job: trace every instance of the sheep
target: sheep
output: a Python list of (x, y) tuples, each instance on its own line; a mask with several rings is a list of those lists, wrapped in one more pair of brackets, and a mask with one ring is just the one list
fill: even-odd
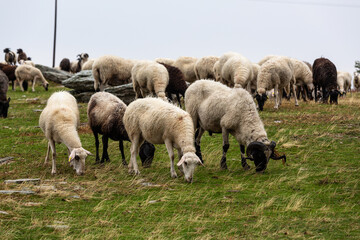
[(35, 90), (35, 84), (37, 79), (41, 80), (42, 82), (42, 84), (46, 91), (48, 91), (48, 88), (49, 84), (43, 76), (40, 70), (32, 66), (28, 65), (21, 65), (17, 67), (15, 71), (16, 81), (18, 81), (20, 86), (21, 90), (24, 91), (23, 84), (24, 81), (33, 81), (32, 88), (33, 93)]
[(156, 58), (155, 61), (159, 63), (165, 63), (165, 64), (173, 66), (175, 61), (175, 60), (168, 58)]
[(94, 88), (97, 92), (97, 90), (103, 91), (105, 87), (109, 85), (114, 86), (129, 83), (131, 82), (131, 71), (136, 61), (135, 60), (125, 59), (118, 57), (106, 55), (101, 57), (94, 61), (93, 65), (92, 72), (94, 79)]
[(20, 61), (21, 60), (25, 61), (27, 60), (27, 56), (25, 52), (22, 52), (24, 51), (20, 48), (18, 49), (17, 50), (17, 55), (18, 53), (17, 60), (19, 64), (21, 64)]
[(131, 71), (131, 77), (133, 85), (134, 92), (136, 93), (136, 98), (145, 97), (150, 94), (150, 95), (157, 94), (155, 95), (165, 101), (167, 100), (165, 90), (169, 82), (169, 75), (166, 67), (154, 61), (138, 61), (134, 66)]
[(71, 67), (70, 60), (67, 58), (63, 58), (60, 63), (59, 66), (61, 71), (62, 70), (68, 72), (70, 72), (70, 65)]
[(12, 50), (11, 52), (10, 48), (6, 48), (2, 51), (5, 53), (5, 61), (7, 64), (14, 65), (16, 64), (16, 55)]
[(360, 78), (359, 73), (355, 72), (354, 71), (354, 76), (353, 83), (355, 90), (358, 91), (360, 90)]
[[(304, 90), (307, 94), (309, 99), (311, 100), (312, 98), (312, 92), (314, 88), (311, 67), (304, 62), (293, 58), (290, 58), (293, 64), (294, 73), (295, 79), (295, 83), (291, 83), (294, 88), (293, 84), (295, 84), (297, 89), (299, 89), (303, 88)], [(296, 97), (297, 95), (299, 100), (300, 91), (296, 92)], [(303, 98), (305, 102), (306, 100), (305, 95), (303, 92)]]
[[(274, 57), (270, 59), (261, 65), (257, 78), (257, 92), (256, 99), (258, 103), (260, 112), (261, 110), (262, 112), (264, 104), (267, 99), (266, 92), (274, 88), (275, 102), (274, 108), (278, 109), (281, 104), (281, 97), (280, 95), (285, 87), (288, 87), (296, 82), (295, 77), (293, 64), (290, 58), (286, 57), (278, 56), (280, 57)], [(298, 106), (298, 103), (296, 95), (295, 88), (292, 88), (295, 99), (295, 106)]]
[[(17, 67), (18, 66), (16, 66), (5, 64), (0, 63), (0, 70), (4, 72), (7, 75), (8, 79), (8, 80), (12, 82), (12, 90), (15, 90), (15, 79), (16, 81), (15, 71)], [(27, 86), (26, 87), (27, 89)], [(25, 87), (24, 88), (25, 90)]]
[(82, 65), (81, 71), (82, 70), (92, 70), (92, 66), (95, 60), (96, 59), (91, 59), (87, 61)]
[(277, 57), (281, 57), (278, 55), (268, 55), (266, 56), (259, 61), (258, 64), (260, 66), (264, 64), (266, 62), (272, 58)]
[(11, 98), (9, 97), (8, 99), (6, 96), (8, 88), (9, 80), (5, 73), (4, 72), (0, 70), (0, 117), (6, 118), (8, 114), (8, 111), (9, 105)]
[(87, 53), (82, 53), (77, 55), (77, 61), (74, 61), (70, 63), (70, 72), (75, 73), (80, 72), (82, 68), (82, 65), (88, 60), (89, 56)]
[(337, 99), (340, 92), (337, 89), (337, 71), (336, 67), (329, 59), (321, 57), (322, 58), (315, 59), (313, 65), (313, 80), (315, 88), (315, 103), (317, 100), (317, 91), (319, 90), (320, 92), (320, 86), (322, 89), (322, 93), (323, 103), (327, 103), (328, 102), (329, 94), (330, 96), (330, 103), (333, 103), (338, 104)]
[(22, 58), (19, 62), (20, 65), (24, 65), (22, 64), (29, 65), (35, 67), (35, 65), (33, 61), (27, 60), (22, 60)]
[(165, 90), (166, 93), (168, 98), (172, 101), (172, 94), (176, 94), (177, 100), (181, 108), (181, 103), (179, 94), (181, 94), (184, 98), (185, 96), (185, 92), (187, 88), (187, 85), (184, 79), (184, 76), (181, 71), (177, 68), (170, 65), (163, 63), (159, 63), (162, 64), (167, 69), (169, 76), (169, 82)]
[(143, 99), (138, 99), (129, 104), (125, 112), (123, 120), (126, 130), (131, 141), (131, 157), (129, 165), (129, 172), (133, 172), (139, 174), (138, 166), (136, 162), (136, 156), (139, 151), (139, 145), (145, 140), (153, 144), (165, 144), (171, 161), (171, 167), (170, 169), (171, 177), (176, 178), (177, 176), (174, 166), (174, 156), (173, 147), (177, 148), (179, 160), (177, 165), (184, 174), (184, 177), (187, 182), (192, 182), (194, 171), (196, 166), (203, 163), (195, 153), (194, 140), (194, 128), (192, 120), (189, 114), (183, 110), (169, 103), (157, 98), (145, 98)]
[(340, 96), (346, 95), (346, 92), (350, 91), (351, 87), (351, 80), (352, 78), (350, 73), (349, 72), (345, 72), (339, 71), (337, 73), (337, 84), (339, 88), (340, 92)]
[[(282, 159), (285, 164), (286, 156), (278, 156), (275, 152), (276, 143), (269, 140), (263, 124), (256, 109), (256, 106), (251, 96), (245, 89), (237, 88), (230, 88), (220, 83), (209, 80), (200, 80), (190, 85), (186, 93), (185, 102), (186, 111), (191, 115), (194, 126), (199, 129), (195, 144), (198, 156), (201, 156), (200, 142), (203, 134), (206, 131), (217, 133), (222, 133), (223, 139), (223, 154), (220, 163), (221, 169), (227, 169), (226, 158), (226, 154), (229, 147), (229, 133), (234, 136), (240, 146), (241, 154), (242, 167), (246, 170), (250, 168), (245, 159), (254, 161), (257, 172), (264, 172), (267, 166), (270, 157), (275, 160)], [(246, 145), (248, 158), (245, 158), (245, 147)]]
[(48, 146), (45, 161), (45, 165), (49, 159), (50, 147), (52, 151), (52, 174), (56, 174), (56, 152), (55, 143), (64, 143), (68, 149), (69, 161), (70, 165), (76, 170), (76, 175), (81, 175), (85, 173), (85, 160), (88, 155), (92, 154), (83, 148), (77, 131), (77, 128), (80, 124), (79, 112), (76, 100), (70, 93), (63, 91), (52, 93), (48, 100), (46, 106), (40, 115), (39, 121), (39, 125), (48, 141)]
[[(123, 141), (130, 141), (130, 140), (123, 124), (123, 116), (127, 107), (126, 104), (113, 94), (103, 92), (99, 92), (92, 95), (88, 103), (87, 114), (90, 127), (95, 137), (96, 155), (96, 163), (102, 163), (106, 161), (110, 161), (107, 150), (108, 146), (108, 140), (109, 138), (115, 141), (119, 141), (119, 148), (121, 153), (123, 165), (127, 165), (124, 153)], [(154, 155), (155, 147), (151, 144), (146, 142), (142, 145), (148, 145), (140, 148), (140, 156), (143, 166), (150, 167)], [(99, 145), (98, 134), (102, 134), (103, 151), (101, 162), (99, 156)]]
[(222, 76), (222, 70), (223, 66), (228, 59), (234, 56), (238, 55), (238, 53), (232, 52), (228, 52), (224, 54), (223, 54), (215, 64), (213, 69), (214, 73), (216, 79), (214, 79), (218, 82), (224, 83), (221, 76)]
[(245, 88), (248, 84), (253, 78), (253, 76), (252, 63), (245, 57), (239, 54), (235, 54), (235, 55), (229, 58), (228, 59), (224, 64), (221, 70), (221, 76), (223, 83), (224, 83), (228, 86), (238, 88)]
[(196, 77), (194, 69), (195, 64), (197, 60), (197, 58), (191, 57), (178, 57), (175, 62), (172, 64), (171, 65), (176, 67), (181, 70), (184, 75), (184, 78), (186, 82), (193, 83), (195, 80), (196, 82)]
[(202, 79), (215, 79), (214, 70), (213, 72), (214, 66), (214, 65), (219, 59), (219, 57), (211, 56), (206, 56), (208, 57), (203, 57), (197, 60), (195, 64), (194, 69), (196, 77), (197, 80)]

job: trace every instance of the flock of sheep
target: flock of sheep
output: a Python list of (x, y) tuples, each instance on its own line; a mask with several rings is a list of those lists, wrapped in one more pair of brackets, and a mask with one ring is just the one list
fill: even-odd
[[(158, 58), (152, 61), (126, 59), (114, 56), (104, 56), (97, 59), (90, 59), (87, 53), (79, 54), (77, 61), (71, 62), (66, 58), (61, 61), (59, 69), (75, 73), (84, 70), (91, 70), (94, 78), (94, 89), (99, 92), (93, 94), (88, 104), (87, 114), (89, 125), (95, 137), (96, 155), (96, 162), (110, 161), (107, 151), (109, 138), (118, 142), (123, 164), (128, 166), (130, 173), (140, 174), (136, 159), (139, 154), (144, 167), (150, 167), (155, 150), (154, 144), (165, 144), (171, 163), (170, 173), (173, 178), (177, 177), (174, 164), (174, 147), (177, 151), (179, 159), (177, 165), (187, 182), (192, 182), (196, 166), (203, 164), (201, 149), (201, 138), (204, 132), (221, 133), (223, 138), (223, 152), (220, 162), (221, 168), (227, 169), (226, 156), (229, 146), (229, 134), (233, 135), (239, 144), (242, 165), (245, 170), (250, 168), (246, 160), (254, 161), (256, 172), (264, 172), (270, 159), (287, 161), (285, 155), (280, 156), (275, 149), (277, 143), (269, 140), (258, 113), (263, 107), (272, 90), (276, 101), (273, 108), (279, 109), (283, 97), (294, 97), (295, 105), (299, 105), (298, 98), (321, 100), (326, 103), (330, 96), (330, 103), (337, 103), (338, 96), (351, 90), (351, 74), (344, 72), (338, 72), (335, 65), (327, 58), (317, 58), (312, 65), (296, 59), (283, 56), (267, 56), (257, 63), (253, 63), (245, 57), (235, 52), (230, 52), (218, 57), (211, 56), (202, 58), (180, 57), (175, 60), (164, 58)], [(77, 131), (80, 120), (76, 99), (69, 92), (55, 92), (48, 100), (45, 108), (40, 115), (39, 124), (48, 141), (48, 148), (45, 160), (46, 163), (52, 150), (52, 174), (56, 173), (56, 154), (55, 143), (63, 143), (67, 146), (70, 164), (80, 176), (85, 170), (85, 159), (91, 153), (82, 147)], [(34, 88), (36, 77), (41, 79), (46, 90), (48, 86), (40, 71), (25, 61), (13, 71), (22, 91), (22, 80), (32, 80)], [(103, 90), (108, 86), (120, 85), (132, 82), (136, 100), (127, 106), (121, 99)], [(0, 65), (0, 69), (11, 79), (3, 69), (14, 66), (15, 55), (8, 49), (4, 49), (6, 64)], [(131, 142), (131, 155), (129, 165), (125, 160), (123, 140)], [(180, 95), (183, 95), (186, 111), (168, 101), (173, 99), (175, 94), (180, 105)], [(102, 135), (103, 153), (100, 161), (98, 133)], [(359, 88), (358, 74), (354, 74), (354, 87)]]

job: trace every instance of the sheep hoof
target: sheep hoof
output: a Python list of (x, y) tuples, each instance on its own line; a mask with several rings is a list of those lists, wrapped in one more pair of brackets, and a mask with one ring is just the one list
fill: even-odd
[(123, 166), (127, 166), (128, 165), (126, 161), (124, 159), (122, 162)]
[(177, 178), (178, 177), (176, 173), (176, 172), (172, 173), (171, 174), (172, 179), (173, 178)]
[(57, 172), (53, 170), (51, 173), (53, 175), (57, 174), (55, 173)]

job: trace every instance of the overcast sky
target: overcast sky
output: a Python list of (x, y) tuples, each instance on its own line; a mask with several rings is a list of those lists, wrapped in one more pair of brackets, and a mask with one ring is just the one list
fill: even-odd
[[(314, 59), (323, 56), (334, 62), (338, 70), (354, 72), (354, 60), (360, 60), (360, 33), (359, 28), (360, 0), (267, 0), (145, 0), (118, 1), (112, 0), (58, 0), (58, 25), (57, 32), (56, 65), (65, 57), (75, 61), (77, 53), (87, 52), (93, 59), (107, 54), (136, 59), (152, 59), (160, 57), (176, 58), (180, 56), (201, 57), (211, 55), (219, 56), (228, 51), (239, 52), (255, 63), (263, 57), (272, 54), (289, 56), (313, 63)], [(0, 50), (9, 47), (13, 50), (21, 48), (37, 63), (52, 66), (52, 59), (55, 0), (9, 0), (1, 2), (0, 24), (2, 31), (0, 39)]]

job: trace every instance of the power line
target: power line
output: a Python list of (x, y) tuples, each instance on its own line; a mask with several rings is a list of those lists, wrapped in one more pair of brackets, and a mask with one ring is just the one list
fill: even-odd
[(315, 2), (308, 1), (304, 2), (296, 1), (276, 0), (249, 0), (247, 1), (255, 2), (274, 3), (292, 4), (297, 5), (306, 5), (319, 6), (334, 7), (338, 7), (355, 8), (360, 8), (360, 5), (351, 4), (333, 3)]

